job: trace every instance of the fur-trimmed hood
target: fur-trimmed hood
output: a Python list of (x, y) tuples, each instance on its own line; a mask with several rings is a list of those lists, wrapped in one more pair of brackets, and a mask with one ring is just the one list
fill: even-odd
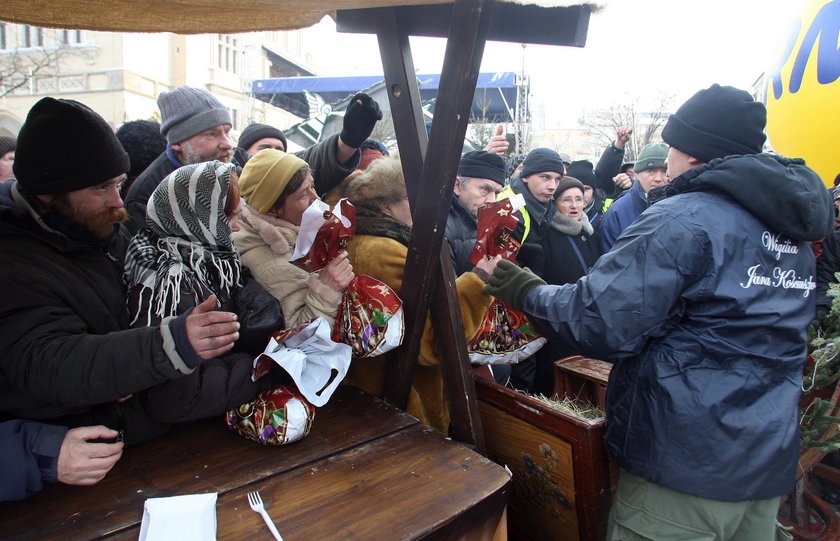
[(381, 204), (395, 203), (408, 198), (401, 163), (398, 155), (394, 154), (373, 161), (366, 170), (345, 184), (344, 195), (355, 206), (367, 206), (371, 208), (376, 208)]

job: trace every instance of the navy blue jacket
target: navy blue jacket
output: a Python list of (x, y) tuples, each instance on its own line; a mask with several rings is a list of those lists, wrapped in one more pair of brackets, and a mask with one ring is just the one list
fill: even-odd
[(577, 345), (580, 353), (614, 362), (607, 391), (607, 449), (621, 467), (634, 474), (678, 491), (725, 502), (764, 499), (788, 493), (793, 487), (799, 452), (798, 402), (806, 352), (806, 329), (814, 316), (815, 263), (810, 244), (830, 231), (832, 222), (828, 197), (818, 176), (801, 161), (761, 154), (722, 158), (690, 170), (650, 194), (656, 202), (627, 228), (610, 253), (603, 255), (589, 273), (573, 285), (536, 287), (524, 299), (524, 310), (551, 338)]
[(622, 232), (642, 214), (648, 205), (645, 195), (638, 180), (634, 180), (633, 185), (616, 200), (612, 204), (603, 216), (598, 225), (598, 229), (602, 253), (608, 253)]
[(21, 499), (41, 490), (45, 482), (57, 482), (56, 462), (67, 428), (62, 426), (49, 425), (31, 421), (13, 420), (0, 423), (0, 488), (0, 501)]

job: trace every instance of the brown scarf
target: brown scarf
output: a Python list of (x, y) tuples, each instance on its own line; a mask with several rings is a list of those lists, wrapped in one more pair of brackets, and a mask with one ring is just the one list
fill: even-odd
[(368, 235), (388, 238), (397, 241), (406, 246), (408, 246), (411, 235), (411, 227), (391, 217), (377, 209), (362, 205), (356, 206), (356, 235)]

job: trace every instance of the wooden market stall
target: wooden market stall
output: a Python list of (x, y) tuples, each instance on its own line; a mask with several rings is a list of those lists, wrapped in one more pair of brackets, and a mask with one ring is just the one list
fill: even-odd
[[(293, 29), (312, 25), (330, 13), (341, 32), (376, 33), (414, 221), (402, 289), (407, 333), (390, 366), (388, 403), (401, 409), (405, 406), (426, 316), (429, 309), (444, 367), (446, 389), (452, 416), (452, 438), (469, 446), (455, 445), (380, 401), (346, 392), (317, 417), (312, 436), (287, 448), (261, 449), (247, 442), (227, 442), (224, 430), (204, 423), (129, 451), (104, 481), (93, 488), (54, 486), (25, 501), (0, 507), (0, 532), (16, 538), (136, 538), (144, 498), (217, 490), (220, 538), (234, 538), (243, 532), (259, 531), (261, 521), (245, 504), (244, 493), (254, 487), (262, 489), (269, 505), (290, 506), (289, 490), (297, 490), (303, 505), (282, 533), (289, 539), (341, 537), (370, 540), (369, 529), (352, 527), (370, 519), (381, 535), (374, 538), (504, 539), (503, 511), (510, 482), (502, 469), (483, 459), (486, 449), (473, 377), (470, 371), (451, 263), (443, 244), (443, 233), (485, 42), (491, 40), (584, 47), (593, 4), (534, 0), (530, 4), (509, 0), (66, 0), (5, 0), (0, 7), (0, 20), (47, 27), (119, 31), (194, 33)], [(410, 35), (448, 38), (434, 119), (427, 139), (409, 42)], [(347, 415), (338, 410), (351, 404), (368, 415), (364, 420), (379, 426), (350, 436)], [(391, 456), (388, 469), (371, 468), (351, 482), (337, 482), (380, 457)], [(173, 472), (159, 454), (178, 456), (185, 469), (202, 467), (202, 472)], [(320, 520), (329, 525), (336, 508), (342, 513), (331, 531), (318, 530), (306, 522)], [(370, 513), (386, 490), (392, 513)], [(428, 513), (430, 494), (443, 499), (440, 513)], [(347, 490), (352, 506), (347, 507), (336, 490)], [(271, 468), (258, 465), (270, 454), (275, 457)], [(82, 530), (80, 516), (99, 526)], [(393, 523), (409, 520), (409, 528), (395, 528)], [(402, 513), (414, 505), (422, 512)], [(446, 468), (464, 475), (444, 475)], [(315, 472), (325, 472), (320, 483)], [(281, 525), (281, 513), (273, 513)]]

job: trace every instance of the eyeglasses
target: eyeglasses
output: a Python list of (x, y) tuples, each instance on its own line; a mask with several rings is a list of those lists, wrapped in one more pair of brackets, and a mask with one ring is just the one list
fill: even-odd
[(560, 200), (560, 202), (564, 205), (568, 206), (573, 204), (574, 203), (580, 205), (582, 205), (584, 200), (583, 197), (577, 196), (579, 197), (565, 197)]

